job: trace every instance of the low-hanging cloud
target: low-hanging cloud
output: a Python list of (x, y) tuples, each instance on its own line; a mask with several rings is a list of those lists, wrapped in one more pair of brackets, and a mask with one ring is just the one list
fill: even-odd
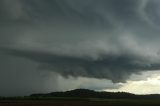
[(95, 0), (60, 0), (62, 1), (54, 0), (14, 0), (14, 4), (10, 7), (10, 0), (1, 0), (3, 7), (1, 7), (0, 14), (2, 22), (0, 33), (1, 51), (10, 55), (26, 58), (39, 63), (38, 70), (50, 70), (60, 74), (66, 77), (70, 76), (77, 77), (84, 77), (106, 79), (112, 80), (114, 82), (123, 82), (127, 80), (131, 74), (138, 73), (143, 71), (156, 70), (160, 69), (159, 59), (159, 52), (160, 48), (158, 47), (159, 43), (159, 15), (158, 11), (160, 2), (157, 0), (102, 0), (101, 1)]

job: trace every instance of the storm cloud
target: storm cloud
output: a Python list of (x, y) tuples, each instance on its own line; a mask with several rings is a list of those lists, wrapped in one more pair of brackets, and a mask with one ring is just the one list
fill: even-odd
[[(5, 55), (12, 56), (15, 58), (21, 58), (37, 63), (36, 70), (42, 71), (52, 71), (63, 76), (63, 77), (67, 78), (71, 76), (77, 78), (82, 77), (112, 80), (114, 82), (125, 82), (133, 74), (139, 74), (145, 71), (159, 70), (160, 66), (159, 62), (160, 58), (159, 36), (160, 30), (160, 20), (159, 22), (160, 15), (159, 10), (160, 0), (102, 0), (31, 0), (0, 0), (0, 45), (1, 43), (0, 50), (1, 56)], [(3, 62), (5, 58), (0, 61)], [(9, 67), (9, 64), (5, 65)], [(27, 69), (30, 70), (29, 66)], [(2, 72), (3, 68), (1, 68)]]

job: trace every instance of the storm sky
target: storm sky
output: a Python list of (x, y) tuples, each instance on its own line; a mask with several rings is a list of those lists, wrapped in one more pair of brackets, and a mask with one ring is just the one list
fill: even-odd
[[(157, 89), (159, 88), (152, 86), (148, 91), (148, 87), (153, 80), (158, 84), (160, 74), (158, 70), (160, 70), (160, 24), (160, 0), (1, 0), (0, 3), (0, 87), (0, 94), (3, 96), (27, 95), (32, 93), (43, 92), (60, 91), (78, 88), (84, 88), (98, 90), (109, 90), (114, 91), (121, 90), (135, 93), (139, 93), (142, 87), (147, 90), (142, 93), (160, 93)], [(141, 88), (137, 87), (140, 81)], [(136, 87), (133, 91), (133, 87)]]

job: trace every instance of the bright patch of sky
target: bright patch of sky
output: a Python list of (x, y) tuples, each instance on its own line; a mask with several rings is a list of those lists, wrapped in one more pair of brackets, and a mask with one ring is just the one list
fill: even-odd
[[(134, 80), (131, 79), (129, 80), (125, 83), (121, 83), (122, 86), (120, 88), (116, 89), (108, 89), (104, 91), (116, 91), (114, 92), (121, 91), (128, 92), (138, 94), (158, 94), (156, 93), (160, 94), (160, 74), (158, 70), (157, 71), (147, 72), (142, 73), (142, 75), (133, 75), (130, 77), (133, 78), (133, 76), (134, 76), (135, 79), (139, 78), (142, 80), (136, 80), (132, 79)], [(143, 79), (141, 78), (145, 78)]]

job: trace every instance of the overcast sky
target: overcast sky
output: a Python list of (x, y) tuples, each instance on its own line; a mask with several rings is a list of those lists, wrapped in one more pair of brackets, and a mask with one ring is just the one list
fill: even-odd
[(160, 93), (157, 89), (160, 89), (160, 64), (160, 13), (159, 11), (160, 7), (160, 0), (0, 0), (0, 87), (0, 95), (7, 96), (28, 95), (32, 93), (47, 92), (68, 90), (78, 88), (84, 88), (98, 90), (123, 91), (135, 93)]

